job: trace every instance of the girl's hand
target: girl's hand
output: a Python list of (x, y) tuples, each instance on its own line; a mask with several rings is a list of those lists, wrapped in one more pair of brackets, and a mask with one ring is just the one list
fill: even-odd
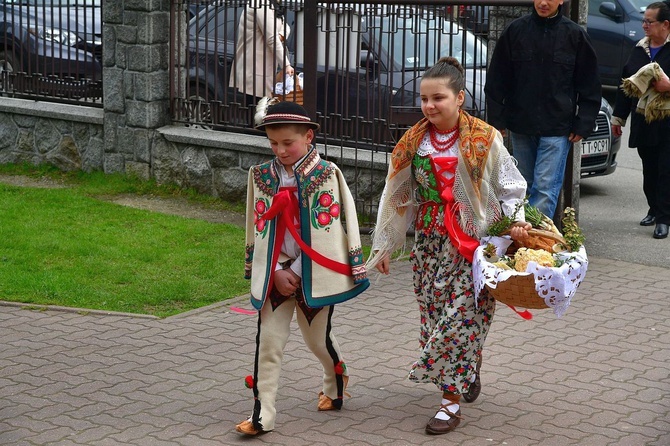
[(380, 261), (376, 264), (376, 268), (379, 272), (383, 274), (388, 275), (390, 270), (390, 259), (388, 254), (382, 257)]
[(522, 241), (529, 237), (528, 230), (532, 229), (532, 224), (525, 222), (516, 222), (511, 225), (510, 231), (510, 235), (513, 240), (517, 240)]

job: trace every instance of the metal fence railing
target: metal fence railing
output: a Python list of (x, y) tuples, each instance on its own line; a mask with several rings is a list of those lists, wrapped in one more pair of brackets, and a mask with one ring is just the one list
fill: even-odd
[(0, 95), (6, 96), (56, 101), (66, 103), (102, 106), (102, 0), (0, 0)]
[[(199, 6), (193, 19), (187, 25), (173, 19), (173, 49), (186, 48), (185, 54), (176, 51), (172, 65), (174, 84), (172, 113), (175, 121), (220, 129), (243, 131), (251, 126), (255, 104), (260, 97), (271, 94), (259, 84), (276, 85), (281, 62), (262, 63), (274, 57), (279, 45), (286, 50), (291, 64), (302, 75), (305, 107), (321, 122), (323, 138), (330, 144), (386, 150), (392, 148), (399, 136), (421, 114), (417, 83), (422, 71), (436, 62), (442, 56), (450, 55), (459, 58), (465, 67), (468, 90), (466, 109), (482, 117), (484, 110), (483, 89), (487, 59), (488, 6), (445, 5), (441, 2), (408, 2), (401, 4), (361, 2), (344, 4), (323, 2), (314, 5), (311, 12), (309, 2), (285, 0), (280, 3), (285, 25), (282, 29), (272, 30), (274, 13), (265, 6), (270, 0), (228, 0)], [(285, 37), (285, 43), (275, 39), (271, 48), (262, 47), (249, 35), (257, 31), (240, 25), (240, 16), (249, 9), (254, 11), (253, 26), (261, 29), (265, 36), (279, 34)], [(176, 0), (174, 11), (194, 10), (193, 5)], [(247, 88), (249, 78), (262, 80)], [(236, 64), (241, 75), (235, 76), (232, 68)]]
[[(466, 110), (483, 118), (485, 111), (484, 89), (487, 61), (488, 5), (445, 4), (442, 0), (372, 2), (364, 1), (342, 3), (282, 0), (279, 8), (284, 24), (275, 30), (274, 12), (267, 7), (272, 0), (225, 0), (202, 5), (183, 0), (173, 0), (171, 41), (172, 122), (218, 130), (252, 133), (255, 105), (261, 97), (277, 93), (272, 87), (283, 78), (282, 48), (302, 80), (302, 91), (289, 93), (281, 100), (300, 100), (308, 111), (322, 126), (316, 141), (325, 144), (326, 156), (338, 162), (343, 147), (355, 148), (357, 160), (362, 151), (390, 151), (404, 132), (421, 118), (419, 84), (421, 73), (443, 56), (453, 56), (460, 60), (466, 71)], [(384, 173), (362, 169), (352, 187), (360, 215), (374, 218), (376, 202), (365, 188), (384, 180)], [(274, 39), (267, 48), (259, 43), (277, 33), (285, 40)], [(254, 33), (264, 34), (262, 38), (254, 39)]]

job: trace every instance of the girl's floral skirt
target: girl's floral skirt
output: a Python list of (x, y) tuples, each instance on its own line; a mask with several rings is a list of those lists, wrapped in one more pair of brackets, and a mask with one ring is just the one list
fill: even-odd
[(420, 347), (420, 356), (411, 369), (408, 379), (418, 382), (433, 382), (444, 392), (459, 394), (467, 392), (487, 335), (495, 309), (495, 300), (486, 293), (482, 293), (476, 306), (472, 276), (472, 265), (458, 253), (457, 249), (452, 245), (448, 235), (442, 236), (436, 233), (427, 234), (418, 231), (410, 258), (413, 269), (413, 283), (416, 297), (419, 304), (421, 324), (419, 341)]

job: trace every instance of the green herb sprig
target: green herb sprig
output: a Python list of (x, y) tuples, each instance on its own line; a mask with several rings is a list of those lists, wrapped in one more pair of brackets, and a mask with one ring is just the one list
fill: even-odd
[(487, 229), (487, 233), (492, 236), (500, 236), (506, 231), (510, 228), (515, 221), (516, 216), (523, 203), (519, 203), (515, 208), (514, 212), (512, 216), (503, 215), (500, 219), (490, 225)]
[(525, 217), (526, 222), (530, 223), (534, 228), (540, 227), (544, 216), (542, 212), (536, 207), (531, 205), (526, 201), (524, 205)]
[(568, 207), (564, 209), (564, 216), (562, 220), (563, 226), (563, 236), (566, 241), (566, 248), (573, 252), (578, 251), (585, 241), (585, 237), (581, 229), (577, 224), (576, 219), (576, 213), (574, 208)]

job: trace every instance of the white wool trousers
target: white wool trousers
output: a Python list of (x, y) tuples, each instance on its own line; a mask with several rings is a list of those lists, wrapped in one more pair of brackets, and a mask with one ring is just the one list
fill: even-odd
[(323, 393), (334, 400), (342, 397), (343, 390), (342, 377), (336, 373), (335, 367), (342, 359), (339, 346), (331, 330), (332, 326), (331, 322), (334, 306), (323, 307), (310, 322), (298, 305), (295, 297), (290, 297), (273, 310), (273, 305), (267, 300), (259, 313), (254, 370), (254, 389), (255, 403), (252, 418), (255, 427), (267, 431), (274, 430), (276, 415), (275, 403), (285, 346), (289, 338), (291, 322), (295, 313), (301, 333), (306, 345), (322, 364), (323, 372)]

